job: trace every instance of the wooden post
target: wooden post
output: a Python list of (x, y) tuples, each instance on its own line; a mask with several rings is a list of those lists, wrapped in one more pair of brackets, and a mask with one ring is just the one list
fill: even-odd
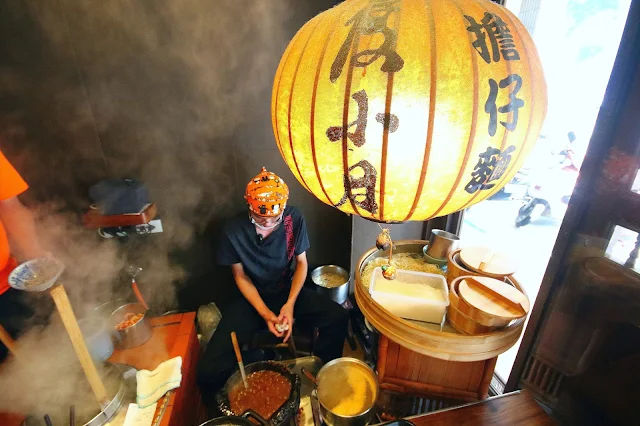
[(481, 382), (478, 391), (478, 397), (481, 399), (486, 399), (488, 396), (490, 384), (493, 377), (494, 372), (497, 361), (497, 357), (496, 357), (486, 360), (485, 368)]
[(378, 360), (377, 364), (378, 376), (379, 383), (383, 381), (385, 376), (386, 364), (388, 349), (389, 341), (387, 337), (380, 333), (378, 343)]
[(95, 396), (99, 404), (103, 407), (108, 403), (107, 393), (87, 348), (67, 295), (62, 285), (55, 285), (50, 289), (50, 294), (54, 301), (78, 358)]

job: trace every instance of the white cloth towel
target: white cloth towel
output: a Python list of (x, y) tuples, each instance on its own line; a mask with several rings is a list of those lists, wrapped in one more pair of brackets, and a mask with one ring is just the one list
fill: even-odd
[(178, 356), (162, 363), (154, 371), (144, 370), (140, 370), (136, 373), (137, 385), (137, 403), (140, 408), (146, 407), (156, 402), (170, 390), (180, 387), (182, 376), (181, 372), (182, 358)]

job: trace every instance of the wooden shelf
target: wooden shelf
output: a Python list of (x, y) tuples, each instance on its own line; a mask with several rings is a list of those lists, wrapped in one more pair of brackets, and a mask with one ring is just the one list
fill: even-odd
[(83, 222), (85, 227), (92, 229), (121, 227), (142, 225), (148, 223), (156, 217), (157, 213), (156, 205), (152, 203), (145, 210), (138, 214), (107, 215), (103, 215), (96, 209), (92, 209), (83, 215)]

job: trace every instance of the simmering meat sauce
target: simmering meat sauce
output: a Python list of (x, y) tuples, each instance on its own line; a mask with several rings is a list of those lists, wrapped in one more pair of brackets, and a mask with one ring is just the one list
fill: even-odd
[(134, 325), (138, 322), (144, 317), (143, 313), (136, 314), (130, 313), (126, 313), (124, 319), (115, 326), (116, 330), (121, 331)]
[(281, 374), (274, 371), (266, 370), (252, 373), (247, 376), (248, 387), (246, 390), (241, 383), (234, 388), (229, 394), (230, 405), (233, 412), (238, 416), (248, 409), (252, 409), (266, 419), (268, 419), (279, 409), (288, 398), (291, 390), (291, 384), (287, 378)]

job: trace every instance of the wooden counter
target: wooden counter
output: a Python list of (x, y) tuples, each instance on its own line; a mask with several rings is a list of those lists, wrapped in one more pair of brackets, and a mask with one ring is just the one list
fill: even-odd
[(542, 409), (527, 391), (518, 391), (509, 394), (493, 397), (483, 401), (424, 415), (413, 417), (406, 419), (418, 426), (434, 426), (443, 425), (496, 426), (540, 426), (556, 424)]
[(194, 426), (203, 423), (206, 413), (196, 381), (196, 370), (199, 353), (199, 347), (195, 325), (196, 312), (161, 317), (152, 319), (153, 333), (151, 339), (140, 347), (124, 350), (116, 350), (108, 360), (109, 363), (129, 365), (137, 369), (144, 369), (153, 370), (162, 362), (178, 356), (182, 356), (182, 385), (159, 400), (154, 423), (160, 426)]

